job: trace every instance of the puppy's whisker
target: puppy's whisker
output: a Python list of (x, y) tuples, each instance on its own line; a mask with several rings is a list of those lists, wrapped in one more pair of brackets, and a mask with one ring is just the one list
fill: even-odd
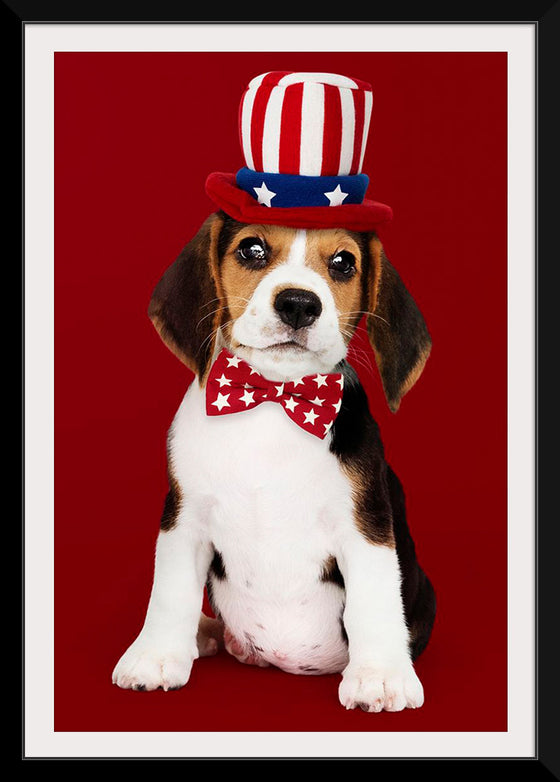
[(344, 322), (344, 319), (339, 316), (339, 329), (341, 334), (348, 339), (347, 348), (347, 358), (351, 363), (363, 368), (365, 372), (374, 377), (373, 365), (371, 359), (371, 355), (364, 349), (352, 344), (352, 340), (357, 331), (354, 323)]
[(354, 334), (355, 333), (351, 331), (342, 327), (340, 329), (340, 333), (344, 336), (348, 338), (348, 342), (349, 341), (353, 338)]
[(388, 327), (390, 325), (387, 320), (375, 313), (368, 311), (346, 311), (340, 314), (340, 316), (353, 315), (365, 315), (373, 317), (378, 319), (385, 323)]
[(202, 342), (199, 348), (199, 352), (203, 349), (206, 343), (211, 341), (211, 340), (217, 336), (218, 332), (220, 329), (219, 325), (217, 328), (210, 332), (210, 333)]
[(355, 333), (356, 328), (354, 323), (350, 320), (346, 321), (338, 319), (341, 324), (341, 331), (343, 328), (350, 331), (351, 334)]
[(231, 319), (220, 325), (215, 329), (204, 339), (199, 348), (198, 352), (199, 354), (204, 347), (204, 345), (215, 337), (217, 337), (219, 331), (224, 327), (234, 322), (234, 319)]
[(229, 295), (230, 296), (217, 297), (210, 300), (201, 306), (200, 309), (203, 309), (210, 306), (215, 302), (222, 301), (229, 302), (233, 300), (241, 301), (245, 303), (249, 303), (249, 299), (241, 296), (237, 296)]
[(349, 345), (348, 350), (347, 357), (350, 363), (357, 365), (363, 368), (365, 372), (373, 378), (375, 375), (370, 355), (363, 349), (354, 345)]
[(357, 334), (359, 330), (354, 323), (350, 322), (351, 323), (345, 322), (347, 323), (341, 323), (339, 326), (341, 332), (350, 338), (352, 338)]
[(199, 327), (202, 322), (206, 319), (220, 312), (228, 309), (228, 306), (223, 306), (225, 307), (220, 307), (212, 311), (206, 315), (201, 318), (196, 325), (196, 329), (197, 331)]
[[(227, 300), (227, 304), (225, 306), (217, 308), (208, 313), (201, 318), (196, 325), (196, 330), (198, 330), (199, 326), (205, 319), (210, 317), (216, 314), (221, 311), (228, 310), (233, 302), (232, 300), (238, 300), (247, 303), (250, 301), (243, 297), (229, 296), (231, 297), (221, 297), (213, 299), (212, 302)], [(201, 309), (209, 305), (207, 303), (206, 305), (202, 305)]]
[(217, 297), (212, 299), (211, 299), (207, 302), (206, 303), (201, 305), (199, 309), (203, 309), (209, 306), (213, 303), (218, 301), (222, 301), (226, 300), (226, 297)]

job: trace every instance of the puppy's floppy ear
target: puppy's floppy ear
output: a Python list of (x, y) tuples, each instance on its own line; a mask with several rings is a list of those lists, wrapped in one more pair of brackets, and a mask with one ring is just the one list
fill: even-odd
[(175, 261), (166, 271), (154, 290), (148, 309), (148, 314), (163, 341), (176, 356), (202, 380), (210, 363), (214, 348), (216, 330), (221, 320), (219, 302), (214, 301), (220, 296), (217, 269), (217, 243), (223, 221), (216, 212), (204, 222), (196, 235), (186, 246)]
[(370, 342), (373, 348), (389, 408), (394, 412), (398, 410), (402, 398), (413, 386), (422, 372), (431, 350), (431, 339), (424, 318), (400, 277), (385, 255), (380, 241), (376, 235), (369, 240), (370, 266), (368, 285), (368, 301), (366, 323)]

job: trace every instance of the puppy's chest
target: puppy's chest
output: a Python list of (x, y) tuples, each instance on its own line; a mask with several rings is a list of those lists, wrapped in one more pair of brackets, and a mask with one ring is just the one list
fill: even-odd
[(205, 415), (202, 393), (196, 386), (190, 388), (173, 423), (170, 440), (172, 468), (190, 509), (188, 522), (197, 527), (202, 538), (210, 542), (216, 553), (208, 576), (213, 605), (237, 640), (263, 660), (295, 673), (330, 672), (341, 670), (347, 658), (347, 647), (341, 632), (340, 620), (345, 590), (328, 578), (342, 541), (356, 533), (352, 487), (335, 456), (329, 450), (329, 441), (316, 438), (296, 426), (278, 405), (267, 403), (248, 411), (217, 418)]
[(332, 554), (338, 538), (348, 532), (353, 523), (352, 486), (336, 458), (329, 450), (329, 443), (302, 430), (289, 419), (279, 404), (265, 403), (254, 409), (220, 417), (206, 417), (203, 392), (193, 384), (186, 395), (174, 421), (170, 436), (171, 468), (189, 502), (195, 507), (197, 520), (209, 532), (216, 549), (244, 552), (249, 557), (262, 563), (264, 570), (270, 557), (286, 561), (286, 568), (298, 566), (300, 560), (316, 560), (318, 567), (326, 555)]

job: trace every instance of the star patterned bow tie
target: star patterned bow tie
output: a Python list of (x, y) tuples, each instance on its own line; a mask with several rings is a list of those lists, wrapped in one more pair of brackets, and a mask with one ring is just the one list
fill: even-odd
[(329, 432), (341, 406), (344, 380), (342, 374), (309, 375), (296, 380), (282, 383), (270, 381), (265, 378), (245, 361), (223, 349), (218, 356), (210, 371), (206, 388), (206, 410), (208, 415), (221, 415), (243, 411), (253, 408), (264, 402), (276, 402), (282, 405), (286, 413), (292, 420), (306, 431), (322, 439)]

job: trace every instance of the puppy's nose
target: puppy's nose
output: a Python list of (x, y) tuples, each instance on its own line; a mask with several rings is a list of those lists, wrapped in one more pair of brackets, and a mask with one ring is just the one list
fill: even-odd
[(314, 293), (310, 291), (302, 289), (289, 288), (280, 292), (276, 297), (274, 303), (274, 307), (282, 321), (296, 330), (310, 325), (318, 318), (322, 311), (322, 305), (318, 296)]

